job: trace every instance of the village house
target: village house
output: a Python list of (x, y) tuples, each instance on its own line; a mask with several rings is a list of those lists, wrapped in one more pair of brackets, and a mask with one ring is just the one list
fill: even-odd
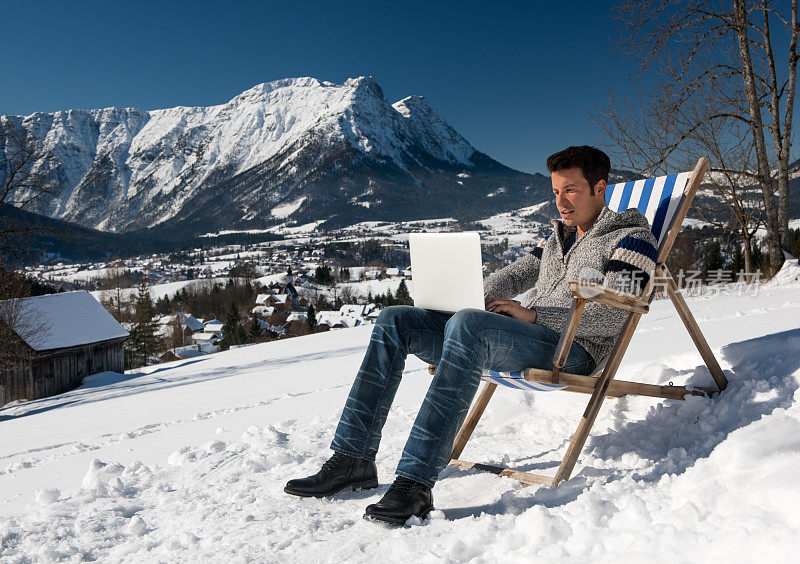
[(360, 316), (363, 312), (365, 306), (358, 304), (345, 304), (340, 307), (339, 312), (343, 315), (353, 315)]
[(193, 333), (191, 336), (192, 343), (196, 345), (209, 344), (214, 344), (222, 338), (222, 328), (224, 324), (220, 321), (213, 319), (204, 324), (204, 330)]
[(316, 327), (316, 332), (324, 332), (329, 331), (332, 327), (331, 328), (332, 324), (327, 318), (318, 321)]
[(291, 307), (291, 302), (288, 294), (270, 294), (266, 300), (265, 305), (273, 307), (280, 312), (285, 312), (290, 311)]
[(363, 324), (365, 321), (360, 318), (353, 315), (344, 314), (340, 311), (332, 310), (323, 310), (317, 314), (317, 323), (318, 327), (324, 323), (331, 329), (337, 329), (355, 327)]
[(216, 346), (210, 343), (198, 343), (195, 344), (178, 347), (166, 351), (159, 356), (160, 362), (168, 362), (181, 359), (195, 358), (196, 357), (218, 352), (219, 350)]
[(207, 343), (214, 344), (222, 338), (221, 332), (209, 332), (200, 332), (192, 334), (191, 338), (194, 344), (202, 344)]
[(182, 325), (190, 330), (192, 333), (205, 330), (205, 326), (203, 322), (187, 312), (177, 312), (176, 314), (179, 318)]
[(332, 329), (337, 329), (355, 327), (361, 325), (363, 322), (359, 319), (354, 317), (346, 316), (341, 316), (337, 319), (331, 321), (333, 321)]
[(307, 317), (305, 313), (293, 312), (288, 317), (284, 326), (286, 330), (286, 334), (289, 336), (299, 336), (309, 334)]
[(20, 299), (12, 306), (10, 302), (3, 302), (3, 313), (14, 307), (25, 321), (11, 328), (14, 351), (13, 358), (5, 361), (0, 368), (0, 405), (17, 400), (33, 400), (65, 392), (81, 385), (84, 377), (103, 371), (124, 372), (124, 343), (130, 335), (103, 307), (92, 295), (84, 291), (74, 291)]
[(342, 315), (366, 319), (372, 311), (378, 308), (373, 302), (369, 304), (343, 304), (339, 310)]
[(281, 312), (273, 307), (267, 307), (262, 315), (262, 319), (268, 323), (273, 326), (280, 326), (284, 325), (289, 315), (289, 312)]
[(276, 333), (277, 333), (276, 329), (278, 329), (276, 327), (272, 325), (268, 322), (264, 320), (260, 319), (257, 318), (256, 320), (260, 329), (265, 332), (270, 331)]
[[(161, 316), (158, 321), (160, 327), (158, 331), (159, 335), (174, 342), (179, 341), (190, 342), (193, 334), (204, 331), (205, 327), (203, 323), (190, 314), (185, 312), (177, 312), (179, 313)], [(177, 339), (174, 334), (176, 327), (177, 322), (182, 334), (183, 339)]]

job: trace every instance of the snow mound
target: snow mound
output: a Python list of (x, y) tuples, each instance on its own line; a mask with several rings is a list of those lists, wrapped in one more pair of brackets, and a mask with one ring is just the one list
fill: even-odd
[(800, 282), (800, 264), (798, 264), (798, 259), (789, 254), (784, 252), (785, 258), (784, 264), (775, 276), (766, 283), (770, 285), (782, 285), (795, 284)]

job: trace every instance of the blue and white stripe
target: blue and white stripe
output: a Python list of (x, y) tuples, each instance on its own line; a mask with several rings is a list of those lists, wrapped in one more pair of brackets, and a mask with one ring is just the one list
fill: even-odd
[(610, 185), (606, 189), (605, 195), (607, 206), (617, 212), (636, 207), (647, 219), (651, 226), (651, 230), (657, 242), (659, 248), (670, 226), (682, 197), (687, 181), (692, 172), (685, 172), (676, 174)]
[(519, 371), (509, 372), (499, 372), (486, 370), (481, 378), (485, 381), (499, 384), (511, 388), (525, 391), (529, 390), (534, 391), (555, 391), (564, 389), (565, 386), (558, 385), (525, 380), (523, 372)]

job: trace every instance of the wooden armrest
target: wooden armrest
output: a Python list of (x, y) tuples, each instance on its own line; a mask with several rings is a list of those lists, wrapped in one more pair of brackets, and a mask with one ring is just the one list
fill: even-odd
[(598, 283), (582, 280), (572, 279), (567, 281), (571, 291), (576, 299), (583, 299), (597, 302), (629, 311), (643, 314), (649, 312), (649, 304), (645, 301), (634, 295), (610, 289)]

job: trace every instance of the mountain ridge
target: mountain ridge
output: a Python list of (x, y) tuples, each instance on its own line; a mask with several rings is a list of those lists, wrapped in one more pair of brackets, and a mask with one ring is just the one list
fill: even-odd
[(357, 77), (338, 84), (302, 77), (259, 84), (217, 106), (184, 106), (150, 111), (117, 107), (2, 117), (2, 126), (33, 136), (53, 164), (45, 171), (60, 188), (57, 196), (31, 211), (104, 231), (121, 232), (180, 224), (188, 232), (217, 227), (265, 227), (284, 222), (324, 218), (331, 227), (364, 220), (425, 218), (446, 212), (450, 215), (476, 216), (530, 204), (550, 188), (543, 176), (517, 172), (478, 151), (420, 96), (408, 96), (391, 105), (374, 77)]

